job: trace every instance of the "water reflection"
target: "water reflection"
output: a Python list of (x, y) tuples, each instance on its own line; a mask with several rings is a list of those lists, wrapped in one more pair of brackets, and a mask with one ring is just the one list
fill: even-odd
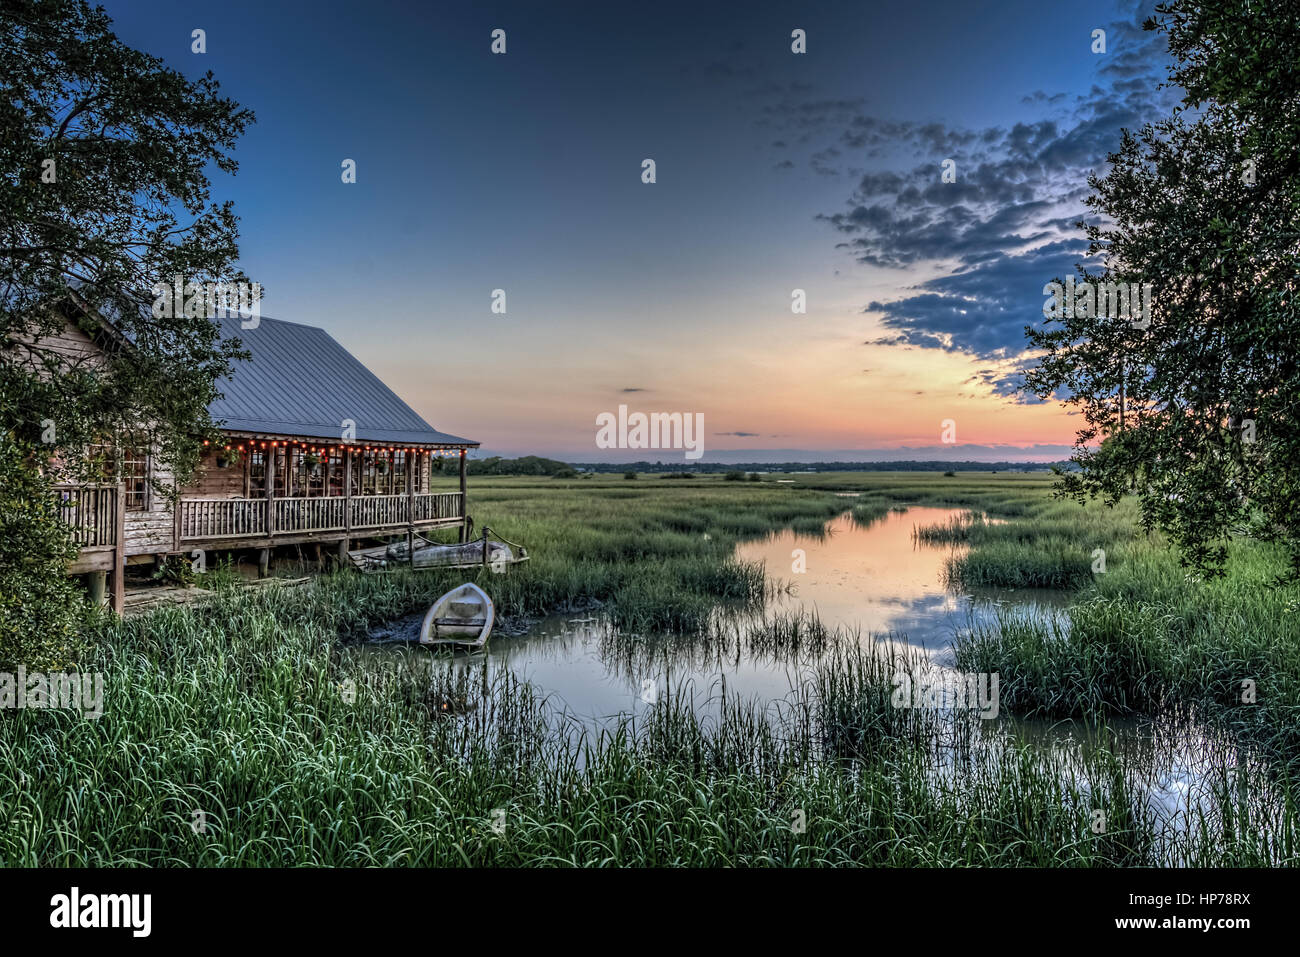
[[(942, 585), (945, 562), (962, 553), (958, 547), (917, 542), (912, 532), (919, 526), (948, 523), (964, 510), (916, 507), (863, 524), (847, 513), (829, 522), (820, 536), (799, 535), (788, 531), (737, 547), (738, 559), (764, 563), (775, 593), (760, 614), (720, 606), (711, 632), (697, 637), (637, 635), (618, 632), (600, 615), (556, 615), (541, 621), (520, 637), (494, 635), (485, 652), (436, 657), (413, 643), (420, 615), (393, 623), (352, 653), (363, 655), (374, 670), (401, 668), (484, 689), (503, 671), (530, 683), (562, 715), (564, 724), (598, 731), (627, 716), (640, 719), (664, 695), (687, 695), (701, 717), (717, 716), (723, 699), (753, 699), (773, 717), (794, 704), (823, 651), (816, 633), (785, 635), (781, 641), (756, 640), (768, 615), (814, 612), (825, 625), (857, 631), (859, 642), (900, 642), (921, 654), (941, 673), (951, 667), (953, 636), (977, 622), (991, 620), (1010, 606), (1019, 613), (1054, 616), (1063, 623), (1070, 595), (1042, 590), (951, 592)], [(1165, 827), (1178, 829), (1193, 807), (1212, 816), (1224, 793), (1240, 789), (1244, 800), (1247, 779), (1257, 814), (1266, 800), (1263, 772), (1225, 736), (1212, 733), (1189, 715), (1155, 721), (1113, 721), (1100, 728), (1083, 723), (1025, 720), (1003, 712), (996, 720), (970, 722), (953, 718), (953, 736), (965, 735), (962, 749), (936, 749), (936, 774), (965, 761), (989, 761), (1010, 748), (1029, 747), (1051, 756), (1065, 772), (1082, 777), (1113, 759), (1126, 779), (1139, 785), (1147, 806), (1143, 811)]]
[[(559, 615), (544, 619), (522, 637), (493, 637), (484, 656), (490, 670), (508, 669), (581, 718), (597, 722), (622, 714), (640, 714), (667, 687), (691, 689), (703, 703), (722, 691), (767, 701), (784, 697), (816, 659), (814, 647), (799, 655), (746, 644), (744, 638), (769, 615), (814, 611), (826, 625), (860, 631), (866, 641), (883, 635), (924, 649), (942, 663), (949, 661), (952, 636), (976, 619), (992, 619), (1003, 602), (1062, 605), (1062, 597), (1011, 593), (953, 594), (942, 586), (943, 565), (958, 549), (914, 542), (913, 528), (948, 521), (965, 513), (956, 509), (913, 508), (904, 513), (892, 512), (867, 525), (846, 514), (828, 522), (821, 536), (797, 535), (789, 531), (739, 546), (735, 555), (743, 561), (763, 562), (776, 587), (763, 614), (720, 608), (714, 634), (700, 637), (633, 635), (615, 632), (601, 616)], [(413, 639), (419, 616), (389, 626), (382, 636), (397, 641)], [(461, 655), (442, 665), (455, 670), (481, 658)], [(802, 552), (803, 573), (791, 571), (794, 551)]]
[(976, 620), (992, 620), (1003, 605), (1014, 604), (1045, 612), (1066, 607), (1069, 594), (1040, 589), (949, 592), (942, 584), (945, 565), (965, 550), (959, 546), (925, 544), (914, 540), (914, 528), (945, 524), (966, 514), (964, 510), (914, 506), (903, 512), (891, 511), (865, 526), (846, 513), (828, 523), (821, 538), (786, 531), (762, 540), (742, 544), (737, 550), (738, 559), (764, 562), (769, 575), (789, 587), (789, 592), (779, 591), (769, 607), (773, 610), (808, 609), (816, 612), (825, 623), (842, 624), (867, 634), (903, 636), (910, 643), (946, 657), (953, 636)]

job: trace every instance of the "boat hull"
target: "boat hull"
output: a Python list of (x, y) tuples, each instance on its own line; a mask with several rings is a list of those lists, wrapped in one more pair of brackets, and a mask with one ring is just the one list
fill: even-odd
[(419, 639), (420, 644), (428, 646), (447, 645), (481, 649), (488, 641), (494, 622), (494, 606), (489, 596), (474, 583), (466, 583), (444, 594), (431, 605), (422, 622)]

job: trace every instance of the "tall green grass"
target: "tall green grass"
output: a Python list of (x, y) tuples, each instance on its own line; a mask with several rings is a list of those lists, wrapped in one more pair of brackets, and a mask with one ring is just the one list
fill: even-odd
[[(1127, 866), (1170, 861), (1288, 864), (1294, 860), (1295, 819), (1289, 802), (1243, 826), (1214, 812), (1171, 835), (1151, 815), (1121, 760), (1106, 752), (1080, 769), (1049, 753), (1004, 742), (981, 745), (989, 733), (970, 715), (895, 708), (890, 701), (893, 674), (929, 667), (911, 651), (876, 654), (855, 635), (825, 632), (817, 622), (770, 620), (770, 634), (753, 640), (792, 653), (792, 633), (820, 634), (819, 660), (778, 711), (726, 696), (702, 714), (686, 689), (674, 688), (641, 718), (625, 718), (594, 733), (571, 721), (509, 672), (489, 678), (473, 667), (431, 685), (419, 669), (379, 676), (335, 641), (339, 624), (356, 626), (377, 607), (352, 603), (332, 613), (306, 589), (222, 593), (204, 603), (115, 624), (96, 666), (106, 672), (105, 714), (93, 722), (65, 713), (22, 711), (0, 719), (0, 860), (9, 865), (388, 866), (781, 866), (785, 865), (990, 866)], [(1098, 807), (1108, 816), (1104, 835), (1091, 828)], [(449, 716), (438, 704), (463, 701)]]
[(1007, 612), (992, 624), (976, 627), (957, 643), (959, 667), (1001, 672), (1007, 704), (1020, 713), (1053, 716), (1100, 716), (1128, 713), (1154, 714), (1168, 708), (1190, 705), (1267, 753), (1278, 768), (1300, 769), (1300, 587), (1275, 580), (1283, 557), (1267, 545), (1241, 541), (1233, 546), (1226, 577), (1206, 582), (1189, 575), (1166, 549), (1148, 546), (1132, 551), (1128, 561), (1094, 580), (1069, 609), (1066, 621)]
[[(0, 863), (15, 865), (382, 866), (386, 865), (763, 866), (789, 865), (986, 866), (1276, 865), (1296, 863), (1296, 817), (1288, 767), (1300, 750), (1300, 668), (1295, 589), (1275, 583), (1276, 557), (1262, 545), (1238, 545), (1226, 580), (1189, 580), (1162, 544), (1137, 533), (1130, 514), (1053, 502), (1042, 476), (857, 475), (797, 477), (796, 486), (714, 480), (617, 485), (614, 480), (495, 480), (470, 487), (475, 519), (528, 546), (534, 559), (503, 574), (478, 573), (507, 619), (602, 604), (619, 627), (605, 656), (639, 674), (652, 656), (740, 654), (790, 663), (798, 679), (785, 699), (767, 706), (722, 695), (704, 709), (678, 686), (645, 714), (590, 731), (515, 676), (470, 667), (432, 677), (418, 666), (385, 673), (347, 646), (375, 625), (423, 608), (465, 573), (326, 576), (302, 589), (225, 590), (198, 604), (104, 624), (83, 670), (106, 674), (105, 714), (98, 721), (53, 711), (0, 712)], [(958, 506), (1008, 522), (965, 522), (931, 536), (968, 546), (953, 574), (995, 583), (1068, 580), (1082, 589), (1065, 627), (1007, 616), (958, 643), (962, 671), (999, 672), (1004, 712), (1096, 718), (1194, 707), (1272, 759), (1269, 801), (1243, 798), (1239, 773), (1224, 768), (1209, 807), (1195, 806), (1177, 828), (1154, 816), (1132, 759), (1104, 746), (1075, 755), (1031, 746), (970, 714), (893, 707), (892, 678), (930, 667), (905, 649), (883, 649), (803, 615), (762, 617), (762, 572), (731, 559), (736, 541), (787, 526), (811, 529), (851, 506), (856, 521), (871, 522), (899, 503)], [(1079, 555), (1106, 550), (1106, 573), (1078, 574)], [(1239, 702), (1246, 678), (1258, 685), (1255, 705)], [(858, 501), (827, 493), (862, 490)], [(741, 629), (734, 615), (761, 616)]]

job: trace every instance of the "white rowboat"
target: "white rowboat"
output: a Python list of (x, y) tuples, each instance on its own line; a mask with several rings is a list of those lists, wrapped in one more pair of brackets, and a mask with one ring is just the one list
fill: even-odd
[(426, 646), (447, 645), (480, 649), (486, 644), (494, 623), (494, 606), (488, 595), (474, 583), (466, 583), (448, 592), (435, 601), (425, 616), (420, 631), (419, 642)]

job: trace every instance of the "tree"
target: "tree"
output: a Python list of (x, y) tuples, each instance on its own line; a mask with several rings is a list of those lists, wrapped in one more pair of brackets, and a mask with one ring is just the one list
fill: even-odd
[[(86, 445), (144, 426), (152, 430), (161, 458), (183, 477), (195, 466), (203, 437), (212, 435), (206, 406), (216, 397), (215, 380), (228, 372), (240, 344), (220, 337), (218, 324), (207, 315), (153, 315), (154, 284), (247, 281), (237, 268), (237, 221), (230, 203), (211, 204), (207, 165), (231, 174), (238, 167), (227, 152), (254, 117), (220, 94), (211, 73), (193, 83), (155, 57), (126, 47), (112, 34), (107, 14), (81, 0), (0, 0), (0, 167), (8, 184), (0, 193), (0, 342), (7, 360), (0, 363), (0, 425), (22, 442), (45, 445), (52, 454), (69, 449), (68, 463), (78, 462)], [(82, 362), (69, 369), (65, 360), (29, 343), (62, 330), (70, 303), (72, 315), (89, 328), (97, 315), (112, 317), (120, 334), (109, 364)]]
[(30, 461), (31, 449), (25, 450), (7, 436), (0, 434), (0, 671), (12, 674), (20, 663), (33, 671), (61, 671), (76, 661), (81, 647), (78, 631), (84, 610), (80, 592), (63, 571), (75, 552), (55, 500)]
[[(220, 337), (218, 324), (207, 313), (154, 315), (152, 287), (178, 276), (191, 283), (247, 281), (237, 269), (237, 221), (230, 204), (210, 204), (209, 166), (230, 174), (237, 168), (228, 151), (254, 117), (221, 95), (211, 74), (192, 82), (156, 58), (125, 46), (112, 34), (107, 14), (82, 0), (0, 0), (0, 302), (0, 512), (0, 660), (60, 662), (75, 654), (66, 627), (76, 604), (62, 572), (70, 547), (49, 493), (51, 464), (92, 479), (87, 448), (144, 429), (157, 457), (183, 480), (197, 462), (203, 438), (214, 435), (206, 409), (240, 344)], [(108, 363), (90, 357), (75, 361), (51, 352), (40, 340), (62, 331), (69, 317), (88, 332), (105, 335), (101, 317), (112, 319)]]
[(1248, 10), (1240, 0), (1178, 0), (1160, 4), (1145, 27), (1166, 32), (1175, 62), (1169, 79), (1186, 93), (1173, 114), (1135, 134), (1126, 131), (1105, 175), (1090, 177), (1090, 205), (1100, 220), (1083, 226), (1102, 270), (1079, 269), (1083, 281), (1151, 284), (1153, 305), (1146, 319), (1093, 314), (1051, 319), (1026, 333), (1042, 359), (1026, 376), (1026, 389), (1045, 399), (1060, 395), (1084, 416), (1072, 459), (1081, 470), (1063, 475), (1061, 491), (1080, 500), (1099, 495), (1112, 504), (1130, 490), (1138, 496), (1144, 526), (1164, 530), (1182, 550), (1185, 561), (1212, 575), (1221, 572), (1229, 533), (1246, 525), (1264, 538), (1286, 543), (1296, 570), (1300, 568), (1300, 323), (1296, 294), (1300, 278), (1300, 67), (1300, 24), (1283, 5), (1255, 4)]

